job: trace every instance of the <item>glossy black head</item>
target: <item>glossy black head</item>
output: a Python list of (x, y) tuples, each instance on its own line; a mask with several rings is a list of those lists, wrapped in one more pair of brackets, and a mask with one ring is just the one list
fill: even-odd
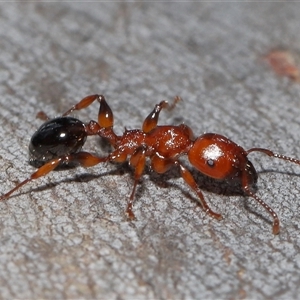
[(85, 142), (87, 136), (84, 124), (80, 120), (70, 117), (58, 117), (43, 124), (33, 135), (29, 146), (30, 164), (38, 167), (54, 158), (78, 152), (82, 147)]

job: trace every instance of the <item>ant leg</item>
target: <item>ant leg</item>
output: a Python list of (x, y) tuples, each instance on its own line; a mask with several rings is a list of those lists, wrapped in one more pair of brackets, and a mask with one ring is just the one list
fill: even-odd
[(104, 96), (95, 94), (96, 95), (90, 95), (85, 97), (80, 101), (76, 104), (72, 106), (69, 110), (65, 112), (62, 116), (66, 116), (70, 114), (71, 113), (76, 110), (80, 110), (85, 108), (92, 104), (94, 101), (103, 97), (104, 99)]
[(270, 213), (273, 218), (273, 234), (278, 234), (280, 230), (280, 222), (278, 217), (274, 210), (269, 206), (262, 200), (252, 192), (249, 186), (249, 178), (247, 173), (245, 172), (243, 172), (242, 177), (242, 187), (245, 192), (251, 197), (253, 198)]
[(36, 118), (42, 120), (42, 121), (46, 121), (50, 120), (49, 116), (43, 111), (39, 111), (36, 115)]
[(113, 129), (113, 124), (114, 120), (112, 111), (106, 101), (104, 95), (91, 95), (84, 98), (79, 102), (73, 106), (61, 116), (67, 116), (75, 110), (79, 110), (83, 109), (87, 107), (97, 100), (100, 104), (98, 115), (98, 123), (94, 121), (90, 121), (88, 125), (87, 131), (88, 135), (94, 135), (98, 134), (100, 137), (107, 138), (113, 146), (117, 143), (118, 138)]
[(289, 161), (296, 164), (300, 165), (300, 160), (295, 158), (290, 157), (283, 155), (275, 153), (272, 151), (268, 149), (260, 148), (252, 148), (247, 151), (246, 150), (247, 155), (251, 152), (261, 152), (268, 155), (268, 156), (273, 157), (284, 160)]
[(212, 217), (218, 220), (222, 219), (222, 215), (213, 211), (208, 205), (204, 198), (204, 197), (195, 180), (192, 175), (179, 161), (177, 161), (173, 162), (177, 165), (179, 165), (181, 174), (182, 177), (185, 181), (197, 194), (199, 198), (198, 197), (198, 201), (202, 207), (204, 211), (210, 215)]
[(135, 168), (134, 177), (134, 185), (129, 200), (127, 204), (126, 214), (127, 214), (129, 219), (131, 220), (135, 219), (135, 216), (132, 210), (133, 203), (134, 201), (134, 197), (136, 189), (138, 182), (141, 177), (145, 167), (146, 159), (146, 147), (140, 147), (135, 150), (135, 151), (131, 157), (130, 160), (129, 164), (134, 168)]
[(1, 196), (0, 199), (1, 200), (7, 199), (11, 194), (20, 188), (24, 185), (33, 180), (37, 179), (46, 175), (50, 172), (54, 170), (57, 166), (61, 164), (61, 163), (74, 161), (78, 162), (81, 166), (86, 167), (88, 167), (93, 166), (102, 162), (105, 162), (109, 160), (109, 157), (105, 157), (103, 158), (95, 156), (87, 152), (79, 152), (74, 154), (62, 156), (58, 158), (52, 160), (48, 162), (41, 167), (37, 169), (37, 171), (31, 174), (31, 176), (20, 183), (14, 188), (7, 193)]
[(73, 112), (75, 110), (80, 110), (85, 108), (92, 104), (94, 101), (98, 100), (99, 104), (100, 102), (100, 107), (98, 115), (98, 122), (100, 126), (105, 128), (112, 127), (113, 125), (113, 114), (111, 109), (107, 103), (104, 96), (102, 95), (94, 94), (96, 95), (90, 95), (84, 98), (79, 102), (71, 107), (68, 111), (67, 111), (61, 116), (66, 116)]
[(114, 119), (113, 114), (111, 109), (107, 103), (104, 97), (105, 96), (100, 95), (98, 99), (98, 101), (100, 104), (100, 106), (98, 116), (98, 122), (101, 127), (106, 128), (111, 128), (113, 127)]
[(178, 161), (176, 161), (169, 159), (162, 158), (156, 155), (152, 157), (151, 164), (153, 170), (159, 173), (163, 173), (167, 171), (175, 164), (175, 165), (179, 165), (182, 177), (185, 181), (197, 194), (199, 198), (198, 201), (206, 213), (207, 213), (214, 218), (219, 220), (223, 217), (221, 215), (211, 210), (207, 203), (206, 202), (202, 193), (194, 179), (191, 173)]
[(151, 168), (156, 172), (160, 174), (162, 174), (166, 172), (173, 166), (175, 165), (174, 160), (164, 158), (157, 155), (155, 155), (151, 157)]
[(68, 111), (67, 111), (61, 116), (66, 116), (73, 112), (75, 110), (80, 110), (85, 108), (92, 104), (93, 102), (97, 100), (100, 104), (100, 106), (98, 116), (98, 122), (101, 127), (105, 128), (112, 127), (113, 125), (113, 114), (111, 109), (107, 103), (104, 96), (102, 95), (94, 94), (96, 95), (90, 95), (84, 98), (79, 102), (71, 107)]
[(147, 117), (144, 121), (142, 128), (143, 132), (146, 133), (150, 132), (153, 129), (157, 126), (159, 115), (162, 109), (165, 108), (169, 107), (169, 109), (173, 109), (177, 102), (178, 102), (182, 99), (178, 96), (176, 96), (172, 105), (169, 105), (167, 101), (161, 101), (159, 104), (155, 105), (155, 108), (153, 110)]
[[(116, 144), (119, 139), (119, 138), (115, 133), (113, 129), (114, 119), (112, 111), (110, 107), (107, 103), (104, 96), (100, 95), (99, 95), (97, 99), (100, 104), (98, 115), (98, 123), (96, 126), (98, 130), (97, 133), (100, 137), (108, 139), (111, 145), (115, 147)], [(91, 120), (90, 124), (95, 124), (96, 122)]]
[(162, 101), (158, 104), (156, 104), (154, 109), (153, 110), (147, 117), (144, 121), (142, 127), (143, 132), (146, 133), (150, 132), (153, 129), (157, 126), (159, 115), (162, 109), (168, 107), (168, 102), (166, 101)]

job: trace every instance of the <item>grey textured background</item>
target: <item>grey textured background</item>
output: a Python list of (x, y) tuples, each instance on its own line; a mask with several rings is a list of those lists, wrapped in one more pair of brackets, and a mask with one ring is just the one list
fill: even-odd
[[(120, 3), (41, 3), (0, 3), (0, 79), (1, 193), (6, 192), (34, 170), (28, 163), (27, 147), (31, 136), (41, 123), (35, 116), (40, 109), (55, 117), (88, 94), (103, 93), (114, 111), (116, 130), (120, 135), (124, 128), (139, 128), (144, 118), (158, 101), (180, 95), (184, 100), (171, 113), (163, 112), (159, 123), (176, 124), (184, 122), (192, 127), (196, 135), (206, 132), (219, 132), (245, 147), (266, 147), (287, 155), (300, 157), (300, 85), (275, 75), (262, 58), (270, 50), (280, 48), (291, 50), (298, 58), (300, 51), (300, 3), (156, 3), (152, 2)], [(282, 224), (280, 236), (271, 235), (271, 218), (261, 207), (232, 187), (206, 178), (197, 172), (193, 172), (211, 207), (223, 214), (224, 219), (218, 222), (205, 215), (195, 204), (195, 196), (183, 182), (176, 169), (162, 176), (146, 172), (138, 189), (134, 209), (138, 221), (126, 222), (124, 211), (133, 184), (129, 167), (105, 164), (88, 169), (80, 168), (56, 172), (25, 187), (8, 200), (0, 203), (1, 222), (0, 271), (0, 298), (91, 299), (298, 299), (300, 282), (300, 212), (299, 207), (300, 167), (252, 153), (251, 158), (259, 173), (258, 195), (278, 213)], [(96, 138), (90, 138), (84, 149), (104, 155), (109, 149)], [(98, 108), (97, 104), (77, 114), (82, 120), (96, 119)]]

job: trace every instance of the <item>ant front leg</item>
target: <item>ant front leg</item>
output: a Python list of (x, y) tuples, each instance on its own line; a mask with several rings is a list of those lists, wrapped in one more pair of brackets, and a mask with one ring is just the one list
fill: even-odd
[(150, 132), (153, 129), (157, 126), (159, 115), (162, 109), (165, 108), (169, 107), (169, 109), (173, 109), (177, 102), (181, 101), (181, 98), (178, 96), (176, 96), (172, 105), (169, 106), (168, 102), (166, 101), (161, 101), (159, 104), (155, 105), (155, 108), (153, 110), (147, 117), (144, 121), (142, 128), (143, 132), (146, 133)]
[(262, 206), (266, 209), (268, 213), (270, 213), (273, 218), (273, 234), (278, 234), (280, 230), (280, 222), (278, 217), (275, 211), (261, 199), (252, 192), (250, 187), (249, 184), (249, 183), (251, 179), (246, 171), (242, 173), (242, 187), (245, 192), (251, 197), (254, 199)]
[(215, 212), (210, 208), (205, 200), (203, 195), (192, 175), (179, 161), (175, 161), (170, 159), (163, 158), (156, 155), (152, 157), (151, 167), (152, 165), (153, 170), (159, 173), (164, 173), (169, 170), (172, 166), (177, 165), (180, 167), (181, 176), (188, 185), (195, 191), (198, 196), (198, 199), (197, 199), (204, 211), (214, 218), (218, 220), (219, 220), (223, 217), (221, 215)]
[(37, 171), (31, 174), (31, 176), (20, 183), (14, 188), (7, 193), (0, 197), (0, 201), (6, 199), (13, 193), (24, 185), (33, 180), (37, 179), (46, 175), (50, 172), (52, 171), (58, 166), (63, 163), (67, 163), (69, 162), (76, 161), (80, 165), (84, 167), (89, 167), (93, 166), (102, 162), (105, 162), (109, 160), (109, 157), (107, 157), (101, 158), (93, 155), (87, 152), (78, 152), (78, 153), (62, 156), (58, 158), (53, 159), (50, 161), (46, 163), (41, 167), (37, 169)]
[[(251, 182), (251, 178), (249, 178), (249, 174), (245, 171), (243, 174), (243, 188), (246, 193), (253, 198), (261, 205), (272, 215), (273, 219), (273, 234), (278, 234), (280, 230), (280, 224), (279, 219), (277, 215), (273, 210), (271, 207), (270, 207), (252, 192), (249, 187), (249, 182)], [(276, 153), (268, 149), (262, 148), (252, 148), (247, 151), (246, 150), (247, 155), (252, 152), (260, 152), (272, 157), (280, 159), (294, 163), (298, 165), (300, 165), (300, 160), (295, 158)]]
[(180, 169), (181, 175), (185, 181), (197, 194), (199, 198), (198, 197), (198, 201), (202, 207), (204, 211), (210, 215), (212, 217), (218, 220), (222, 219), (222, 215), (213, 211), (208, 205), (204, 198), (204, 197), (201, 191), (192, 175), (180, 162), (176, 161), (176, 164), (179, 165)]
[(131, 157), (130, 160), (129, 164), (134, 168), (135, 168), (134, 177), (134, 185), (127, 206), (126, 212), (128, 216), (129, 219), (131, 220), (135, 219), (135, 216), (132, 210), (133, 203), (134, 201), (134, 197), (136, 189), (138, 182), (142, 175), (145, 167), (146, 159), (146, 147), (141, 147), (137, 148)]

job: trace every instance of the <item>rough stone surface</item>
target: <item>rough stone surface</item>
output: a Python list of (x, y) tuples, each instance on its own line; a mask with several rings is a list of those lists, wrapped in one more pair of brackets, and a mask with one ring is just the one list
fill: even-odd
[[(1, 192), (6, 192), (34, 170), (28, 163), (28, 146), (31, 135), (42, 122), (35, 116), (41, 110), (56, 117), (87, 94), (103, 93), (114, 111), (116, 130), (120, 135), (125, 128), (139, 128), (144, 118), (158, 101), (180, 95), (184, 100), (170, 113), (162, 112), (160, 122), (170, 124), (187, 123), (197, 136), (204, 132), (219, 132), (245, 147), (265, 147), (290, 156), (300, 157), (300, 85), (273, 73), (262, 57), (271, 50), (279, 48), (291, 51), (299, 57), (300, 3), (191, 3), (157, 3), (153, 2), (119, 3), (9, 3), (0, 4), (0, 82)], [(138, 221), (128, 223), (123, 212), (132, 187), (132, 172), (127, 166), (104, 164), (88, 169), (80, 168), (55, 172), (24, 187), (8, 200), (0, 203), (1, 222), (0, 227), (0, 298), (5, 299), (80, 299), (284, 299), (299, 298), (300, 266), (299, 211), (300, 167), (276, 160), (260, 154), (250, 154), (259, 174), (257, 194), (279, 214), (282, 226), (280, 235), (274, 237), (271, 232), (271, 219), (264, 209), (226, 183), (215, 182), (194, 171), (194, 175), (211, 207), (223, 214), (224, 220), (217, 222), (196, 208), (195, 196), (184, 183), (176, 169), (162, 176), (147, 171), (138, 189), (134, 209)], [(95, 138), (90, 138), (84, 148), (103, 156), (108, 150)], [(75, 115), (86, 121), (97, 118), (98, 108), (96, 104)]]

